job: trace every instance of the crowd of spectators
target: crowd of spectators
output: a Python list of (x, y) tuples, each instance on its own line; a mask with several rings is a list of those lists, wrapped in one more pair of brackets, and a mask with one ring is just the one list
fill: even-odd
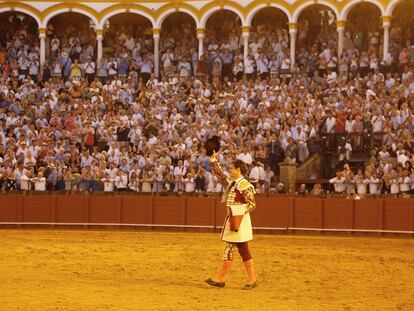
[[(355, 189), (362, 175), (371, 192), (373, 175), (394, 193), (396, 179), (399, 191), (406, 191), (406, 180), (412, 176), (413, 152), (414, 53), (412, 37), (394, 27), (391, 31), (392, 53), (400, 48), (398, 60), (390, 54), (391, 62), (383, 66), (375, 41), (370, 40), (368, 55), (361, 52), (347, 33), (341, 60), (336, 62), (336, 28), (324, 17), (319, 35), (310, 43), (306, 20), (299, 22), (297, 66), (290, 72), (289, 38), (287, 29), (266, 22), (254, 24), (249, 44), (249, 57), (243, 61), (242, 42), (236, 20), (227, 20), (205, 36), (205, 56), (198, 57), (195, 30), (191, 24), (161, 34), (161, 78), (153, 76), (152, 31), (146, 27), (120, 26), (105, 34), (106, 45), (111, 46), (102, 60), (96, 60), (96, 37), (89, 25), (74, 27), (58, 25), (48, 27), (47, 62), (40, 69), (38, 41), (25, 22), (9, 21), (10, 25), (2, 36), (0, 52), (0, 161), (1, 187), (6, 190), (50, 190), (170, 192), (222, 192), (221, 185), (211, 171), (210, 162), (203, 146), (206, 139), (214, 135), (221, 137), (222, 150), (218, 160), (228, 170), (232, 159), (239, 158), (250, 165), (249, 177), (258, 193), (270, 190), (284, 192), (283, 185), (278, 185), (279, 164), (287, 155), (300, 164), (321, 148), (321, 136), (328, 137), (328, 145), (344, 150), (342, 161), (349, 161), (352, 151), (364, 145), (369, 147), (370, 159), (361, 172), (341, 171), (336, 178), (345, 179), (347, 183), (331, 180), (336, 185), (353, 183)], [(339, 187), (338, 192), (350, 191), (351, 186)], [(372, 145), (366, 144), (366, 136), (371, 137)], [(347, 67), (342, 58), (348, 59)]]

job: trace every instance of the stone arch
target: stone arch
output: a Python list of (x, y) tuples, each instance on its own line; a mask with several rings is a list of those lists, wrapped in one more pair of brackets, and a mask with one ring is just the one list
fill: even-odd
[(153, 14), (149, 9), (138, 5), (133, 5), (126, 7), (122, 5), (115, 5), (110, 7), (103, 11), (100, 15), (101, 15), (99, 25), (98, 29), (99, 28), (103, 28), (104, 23), (111, 17), (119, 14), (126, 13), (132, 13), (143, 17), (149, 20), (154, 29), (156, 24)]
[(41, 25), (41, 20), (40, 16), (41, 14), (39, 11), (32, 7), (28, 5), (21, 3), (23, 4), (17, 4), (12, 6), (8, 4), (0, 4), (0, 13), (7, 12), (20, 12), (26, 14), (31, 17), (37, 22), (39, 28)]
[(331, 9), (335, 14), (336, 20), (340, 20), (340, 15), (338, 9), (335, 5), (328, 1), (323, 0), (319, 0), (315, 1), (311, 0), (304, 3), (296, 8), (292, 15), (292, 22), (296, 23), (298, 20), (300, 15), (303, 11), (311, 6), (316, 5), (320, 5), (325, 6)]
[(53, 17), (57, 16), (62, 13), (68, 13), (72, 12), (81, 14), (90, 18), (95, 24), (97, 26), (99, 25), (98, 18), (97, 19), (98, 14), (92, 9), (86, 6), (77, 4), (69, 7), (64, 4), (61, 4), (53, 6), (45, 11), (45, 15), (42, 22), (42, 27), (45, 28), (47, 27), (48, 23)]
[(347, 19), (349, 13), (353, 7), (361, 3), (366, 3), (368, 2), (373, 4), (380, 9), (382, 15), (386, 15), (385, 10), (381, 3), (377, 0), (367, 0), (363, 1), (359, 0), (353, 0), (351, 1), (345, 5), (341, 11), (340, 15), (340, 19), (345, 20)]
[(292, 17), (288, 9), (282, 5), (278, 3), (273, 3), (273, 2), (269, 4), (266, 2), (262, 2), (264, 3), (254, 4), (255, 5), (249, 11), (249, 12), (246, 17), (246, 26), (251, 26), (252, 21), (256, 14), (262, 10), (268, 7), (273, 7), (280, 10), (280, 11), (284, 12), (287, 17), (289, 22), (293, 21), (292, 20)]
[(208, 20), (213, 14), (219, 11), (224, 10), (232, 11), (234, 13), (240, 18), (241, 22), (242, 25), (246, 25), (245, 20), (245, 18), (241, 10), (241, 7), (231, 2), (227, 2), (227, 3), (222, 5), (218, 5), (208, 8), (207, 7), (203, 8), (203, 13), (200, 19), (200, 22), (197, 27), (200, 28), (205, 28)]

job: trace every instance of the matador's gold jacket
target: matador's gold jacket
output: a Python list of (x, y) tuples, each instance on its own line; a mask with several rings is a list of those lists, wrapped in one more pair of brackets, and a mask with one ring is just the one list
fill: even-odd
[[(254, 210), (256, 206), (254, 195), (255, 193), (253, 185), (246, 179), (242, 177), (237, 180), (228, 180), (221, 168), (216, 159), (211, 161), (213, 173), (218, 177), (223, 185), (226, 189), (222, 198), (222, 202), (226, 204), (228, 211), (221, 234), (223, 240), (227, 242), (244, 242), (252, 240), (253, 236), (250, 212)], [(230, 230), (229, 217), (229, 209), (236, 206), (245, 210), (245, 214), (237, 232)]]

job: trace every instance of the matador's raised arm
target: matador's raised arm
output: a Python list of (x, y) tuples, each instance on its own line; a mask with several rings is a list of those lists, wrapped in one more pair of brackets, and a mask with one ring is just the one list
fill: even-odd
[(220, 182), (223, 186), (225, 189), (229, 184), (227, 177), (224, 173), (217, 159), (217, 154), (215, 153), (210, 157), (210, 161), (212, 166), (212, 172), (218, 177)]

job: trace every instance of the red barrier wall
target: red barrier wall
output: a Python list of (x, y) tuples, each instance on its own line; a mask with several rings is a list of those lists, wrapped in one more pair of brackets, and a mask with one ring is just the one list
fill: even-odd
[(173, 225), (185, 225), (186, 202), (186, 197), (166, 196), (154, 196), (154, 224)]
[(210, 226), (214, 226), (215, 218), (216, 198), (212, 197), (186, 197), (186, 205), (185, 224), (190, 225)]
[(267, 228), (272, 227), (276, 227), (280, 228), (287, 227), (292, 227), (294, 223), (294, 202), (293, 198), (289, 197), (279, 197), (274, 199), (266, 198), (256, 198), (256, 202), (257, 206), (252, 215), (252, 222), (255, 227), (263, 227)]
[(100, 195), (90, 195), (89, 212), (89, 223), (121, 223), (121, 204), (122, 196)]
[(323, 200), (323, 228), (332, 229), (342, 229), (353, 228), (353, 210), (354, 204), (353, 200), (342, 198), (334, 198), (327, 200)]
[(384, 203), (384, 230), (397, 230), (408, 231), (413, 230), (413, 200), (390, 199), (386, 199)]
[(29, 195), (27, 196), (23, 196), (22, 213), (22, 222), (56, 222), (56, 212), (55, 208), (56, 204), (56, 195)]
[(227, 211), (224, 203), (221, 202), (221, 197), (217, 197), (215, 203), (215, 225), (216, 227), (220, 227), (224, 225), (224, 221)]
[(137, 199), (137, 196), (122, 196), (122, 205), (121, 222), (128, 224), (154, 224), (154, 196), (142, 196)]
[[(227, 210), (219, 197), (156, 196), (80, 194), (67, 195), (25, 194), (0, 195), (0, 222), (31, 222), (54, 223), (105, 223), (179, 225), (222, 227)], [(353, 200), (341, 198), (296, 197), (282, 195), (273, 197), (260, 196), (256, 197), (257, 208), (252, 213), (253, 228), (286, 228), (338, 229), (414, 231), (414, 199), (373, 199)]]
[(90, 197), (87, 195), (57, 195), (56, 198), (56, 223), (85, 223), (89, 222), (89, 211)]
[(294, 199), (294, 227), (301, 228), (323, 228), (323, 204), (322, 199), (318, 198), (307, 198), (299, 197)]
[(0, 199), (0, 221), (5, 222), (18, 222), (22, 221), (22, 204), (23, 196), (19, 195), (9, 195), (5, 196), (1, 196)]
[(380, 199), (368, 199), (366, 200), (358, 200), (354, 201), (354, 229), (377, 230), (383, 230), (383, 226), (384, 216), (383, 212), (384, 200)]

